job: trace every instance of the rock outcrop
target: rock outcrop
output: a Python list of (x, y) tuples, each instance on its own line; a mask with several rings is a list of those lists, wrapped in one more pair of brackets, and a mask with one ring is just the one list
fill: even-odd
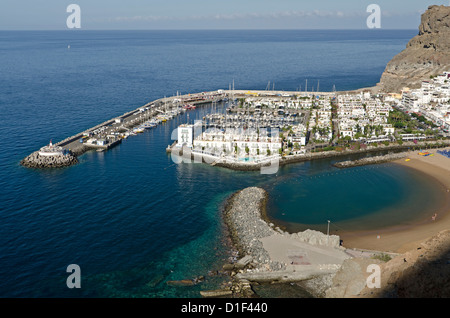
[(369, 298), (375, 297), (380, 298), (446, 298), (450, 297), (450, 230), (443, 230), (417, 246), (416, 248), (396, 257), (381, 265), (381, 288), (370, 289), (366, 286), (359, 294), (358, 297)]
[(419, 30), (419, 34), (412, 39), (407, 45), (406, 49), (397, 55), (388, 63), (379, 83), (377, 85), (377, 89), (386, 92), (400, 92), (403, 87), (416, 88), (420, 87), (423, 80), (450, 70), (450, 7), (433, 5), (422, 15)]
[[(340, 269), (333, 278), (332, 286), (326, 292), (326, 298), (450, 298), (450, 230), (443, 230), (422, 243), (418, 244), (416, 248), (394, 257), (386, 262), (372, 258), (354, 258), (345, 260)], [(372, 273), (366, 269), (372, 264), (378, 264), (380, 268), (380, 285), (372, 288), (366, 285), (367, 279)]]
[(382, 263), (378, 260), (367, 258), (356, 258), (350, 259), (344, 261), (340, 269), (332, 279), (332, 286), (325, 293), (325, 298), (351, 298), (359, 295), (366, 287), (367, 279), (369, 275), (367, 271), (368, 266), (372, 264), (378, 264)]

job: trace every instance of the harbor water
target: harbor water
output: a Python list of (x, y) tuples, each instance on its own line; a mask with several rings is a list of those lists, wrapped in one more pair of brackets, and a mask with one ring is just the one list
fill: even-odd
[[(365, 217), (375, 218), (377, 227), (391, 221), (383, 216), (389, 208), (415, 207), (413, 219), (430, 203), (419, 199), (433, 192), (434, 182), (405, 167), (389, 164), (380, 165), (373, 169), (362, 167), (349, 169), (347, 174), (331, 166), (332, 159), (282, 166), (276, 175), (263, 175), (258, 172), (241, 172), (200, 164), (175, 164), (164, 150), (172, 141), (172, 131), (180, 124), (203, 117), (212, 107), (199, 107), (139, 135), (130, 137), (114, 148), (105, 152), (88, 152), (79, 157), (80, 164), (71, 167), (51, 170), (35, 170), (19, 166), (20, 159), (52, 141), (56, 142), (164, 96), (225, 89), (234, 81), (236, 89), (265, 89), (269, 81), (278, 90), (304, 90), (308, 79), (309, 90), (320, 82), (320, 91), (355, 89), (375, 85), (389, 60), (403, 49), (416, 30), (306, 31), (280, 31), (26, 31), (0, 32), (0, 109), (2, 113), (0, 148), (0, 297), (200, 297), (199, 291), (219, 287), (224, 277), (216, 273), (230, 256), (226, 230), (221, 219), (221, 210), (228, 195), (247, 186), (261, 186), (270, 193), (269, 215), (287, 224), (322, 225), (329, 219), (346, 229), (346, 222), (357, 219), (356, 226), (366, 226)], [(69, 289), (66, 285), (68, 264), (78, 264), (81, 269), (81, 289)], [(201, 277), (202, 283), (191, 286), (177, 286), (167, 282)], [(216, 110), (222, 111), (227, 104), (217, 104)], [(409, 218), (402, 214), (394, 220)], [(357, 191), (365, 187), (372, 192)], [(419, 194), (415, 202), (409, 200)]]

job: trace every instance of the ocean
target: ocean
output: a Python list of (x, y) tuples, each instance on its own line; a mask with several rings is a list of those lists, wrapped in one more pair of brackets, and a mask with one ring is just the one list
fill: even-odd
[[(89, 152), (81, 156), (79, 164), (68, 168), (49, 170), (32, 170), (19, 165), (20, 160), (51, 141), (56, 142), (164, 96), (168, 96), (229, 88), (234, 80), (235, 89), (264, 89), (269, 85), (277, 90), (304, 90), (307, 81), (309, 90), (347, 90), (376, 85), (389, 60), (403, 49), (416, 30), (268, 30), (242, 31), (0, 31), (0, 109), (2, 114), (0, 129), (0, 297), (146, 297), (169, 298), (199, 297), (199, 291), (218, 288), (225, 278), (216, 273), (229, 256), (229, 244), (221, 215), (225, 200), (234, 192), (249, 186), (261, 186), (270, 193), (269, 215), (296, 230), (306, 226), (320, 229), (329, 219), (342, 229), (365, 228), (369, 217), (377, 227), (420, 218), (420, 214), (429, 202), (420, 199), (433, 193), (435, 184), (422, 175), (407, 168), (391, 164), (380, 165), (375, 168), (351, 168), (345, 173), (331, 167), (332, 159), (282, 166), (276, 175), (262, 175), (257, 172), (240, 172), (199, 164), (175, 164), (164, 150), (171, 142), (171, 133), (180, 123), (203, 117), (211, 108), (200, 107), (140, 135), (129, 138), (118, 146), (104, 153)], [(81, 289), (69, 289), (66, 284), (68, 264), (78, 264), (81, 270)], [(203, 282), (194, 286), (172, 286), (167, 281), (197, 278), (204, 276)], [(393, 218), (385, 217), (394, 206), (399, 211), (414, 208), (410, 215), (401, 214)], [(226, 105), (221, 104), (216, 107), (222, 112)]]

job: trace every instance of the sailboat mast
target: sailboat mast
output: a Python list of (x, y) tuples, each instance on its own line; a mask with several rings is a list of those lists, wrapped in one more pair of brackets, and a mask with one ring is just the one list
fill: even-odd
[(233, 78), (232, 85), (232, 102), (234, 102), (234, 80)]

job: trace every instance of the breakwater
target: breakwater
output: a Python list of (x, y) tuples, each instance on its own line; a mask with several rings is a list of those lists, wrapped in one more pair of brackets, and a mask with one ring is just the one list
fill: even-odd
[(396, 160), (405, 158), (406, 157), (408, 153), (406, 151), (402, 153), (388, 154), (380, 156), (377, 156), (362, 158), (363, 159), (344, 161), (336, 163), (332, 165), (339, 168), (345, 168), (359, 166), (374, 164), (384, 163)]
[(23, 159), (20, 163), (23, 166), (30, 168), (47, 168), (64, 167), (73, 165), (78, 163), (77, 156), (71, 153), (54, 155), (50, 156), (45, 156), (40, 154), (39, 151), (36, 151), (31, 154)]
[[(308, 230), (296, 233), (288, 233), (271, 223), (266, 217), (266, 208), (267, 194), (265, 190), (255, 187), (250, 187), (233, 194), (228, 200), (224, 213), (224, 219), (229, 231), (233, 243), (238, 252), (238, 262), (224, 265), (224, 269), (233, 271), (232, 276), (234, 280), (233, 290), (244, 291), (248, 295), (252, 285), (257, 286), (262, 284), (287, 283), (305, 283), (303, 287), (312, 295), (321, 296), (330, 285), (330, 279), (340, 267), (342, 262), (350, 257), (340, 245), (340, 238), (336, 235), (326, 235), (317, 231)], [(304, 256), (303, 262), (298, 260)]]
[(261, 211), (265, 209), (267, 194), (262, 188), (250, 187), (236, 193), (230, 198), (224, 215), (226, 223), (229, 229), (232, 241), (237, 248), (241, 256), (251, 257), (252, 264), (255, 268), (262, 267), (273, 270), (278, 270), (285, 269), (285, 265), (277, 262), (272, 262), (267, 252), (263, 247), (259, 239), (268, 236), (275, 234), (276, 230), (269, 225), (262, 217)]

